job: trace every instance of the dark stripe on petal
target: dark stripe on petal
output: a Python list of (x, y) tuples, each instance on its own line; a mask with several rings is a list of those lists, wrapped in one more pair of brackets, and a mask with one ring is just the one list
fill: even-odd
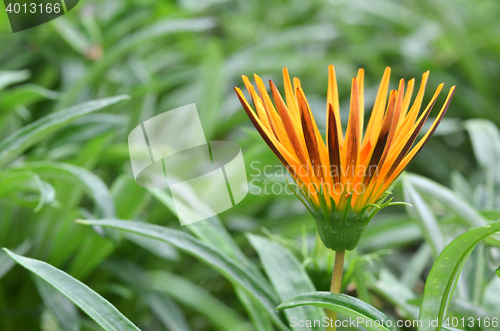
[[(393, 121), (395, 102), (397, 92), (396, 90), (392, 90), (389, 97), (389, 102), (387, 110), (381, 130), (369, 163), (367, 169), (365, 169), (365, 178), (363, 183), (366, 187), (370, 182), (374, 175), (378, 170), (379, 163), (386, 146), (389, 135)], [(371, 170), (375, 167), (375, 171)]]
[[(442, 113), (436, 120), (436, 124), (432, 129), (429, 134), (425, 139), (424, 141), (418, 150), (409, 161), (407, 165), (409, 165), (414, 159), (426, 144), (428, 141), (432, 136), (439, 125), (441, 121), (445, 115), (450, 104), (455, 91), (455, 86), (453, 86), (449, 96), (448, 100), (444, 106), (444, 109)], [(405, 170), (403, 168), (400, 173)], [(393, 173), (389, 174), (387, 175), (389, 176)]]
[(307, 101), (303, 92), (299, 87), (297, 90), (297, 97), (299, 109), (301, 117), (302, 128), (306, 145), (314, 172), (317, 178), (322, 182), (324, 181), (321, 168), (322, 166), (319, 152), (318, 148), (318, 144), (314, 130), (312, 120), (311, 120), (309, 107)]
[(359, 133), (360, 129), (359, 124), (359, 95), (357, 79), (355, 76), (352, 81), (351, 94), (350, 110), (348, 126), (344, 143), (344, 148), (346, 148), (346, 174), (347, 178), (352, 178), (355, 176), (357, 163), (358, 153), (360, 143), (359, 138), (360, 137)]
[(258, 122), (254, 115), (252, 110), (247, 107), (245, 100), (243, 100), (237, 87), (234, 87), (236, 93), (242, 105), (248, 116), (259, 133), (269, 147), (277, 157), (280, 161), (297, 180), (299, 178), (293, 169), (284, 158), (274, 145)]
[(397, 167), (407, 154), (416, 139), (427, 119), (432, 109), (436, 102), (436, 99), (434, 99), (427, 111), (423, 114), (423, 118), (418, 125), (414, 129), (407, 141), (407, 142), (401, 151), (391, 167), (386, 177), (390, 177)]
[(301, 164), (305, 165), (307, 164), (301, 151), (299, 139), (297, 135), (298, 134), (292, 119), (289, 111), (287, 108), (285, 103), (276, 87), (272, 81), (269, 81), (270, 86), (272, 91), (274, 101), (277, 108), (284, 127), (290, 142)]
[(340, 183), (340, 178), (339, 173), (341, 164), (340, 157), (340, 148), (338, 136), (337, 125), (337, 121), (333, 107), (331, 103), (329, 103), (328, 108), (328, 142), (327, 140), (328, 147), (330, 166), (330, 173), (334, 175), (332, 177), (335, 185)]

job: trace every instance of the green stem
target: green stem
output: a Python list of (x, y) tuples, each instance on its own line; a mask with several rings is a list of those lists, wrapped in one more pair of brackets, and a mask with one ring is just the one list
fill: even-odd
[[(345, 250), (341, 251), (335, 251), (335, 259), (330, 290), (331, 293), (339, 294), (341, 289), (343, 269), (345, 253)], [(327, 310), (327, 315), (329, 319), (330, 323), (326, 331), (335, 331), (336, 329), (335, 323), (337, 319), (337, 313), (329, 310)]]

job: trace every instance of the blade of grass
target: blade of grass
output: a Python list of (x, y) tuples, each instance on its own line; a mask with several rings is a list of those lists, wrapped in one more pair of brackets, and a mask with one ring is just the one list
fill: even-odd
[(67, 109), (52, 113), (20, 129), (5, 139), (0, 144), (0, 167), (5, 165), (13, 160), (27, 149), (44, 138), (53, 133), (58, 129), (66, 125), (76, 119), (82, 116), (128, 99), (127, 95), (113, 97), (95, 100), (71, 107)]
[(90, 317), (104, 329), (108, 331), (112, 331), (121, 330), (126, 331), (131, 330), (136, 331), (140, 331), (137, 327), (124, 316), (109, 302), (84, 284), (60, 270), (44, 262), (18, 255), (4, 248), (4, 251), (16, 262), (32, 272), (39, 277), (53, 286), (78, 306)]
[[(482, 227), (476, 228), (461, 235), (451, 242), (441, 253), (430, 272), (426, 282), (423, 299), (421, 306), (419, 319), (424, 322), (419, 331), (440, 331), (458, 278), (464, 264), (477, 244), (486, 237), (500, 230), (500, 222), (495, 222)], [(438, 319), (438, 326), (430, 325), (427, 321)]]
[(138, 222), (108, 219), (95, 221), (85, 220), (78, 220), (79, 223), (89, 225), (98, 225), (131, 232), (164, 241), (185, 252), (192, 255), (216, 270), (233, 283), (239, 285), (265, 309), (277, 327), (282, 330), (288, 330), (288, 327), (284, 324), (276, 313), (275, 308), (277, 301), (276, 295), (263, 286), (255, 276), (239, 264), (222, 253), (217, 248), (202, 242), (192, 236), (180, 231), (156, 225)]

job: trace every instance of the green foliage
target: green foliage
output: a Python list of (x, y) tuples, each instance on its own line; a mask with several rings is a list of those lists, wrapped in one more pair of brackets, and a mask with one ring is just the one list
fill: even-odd
[(190, 235), (180, 231), (159, 226), (137, 222), (103, 219), (96, 221), (79, 221), (79, 223), (109, 227), (128, 231), (159, 240), (164, 241), (185, 252), (194, 256), (216, 270), (224, 276), (230, 281), (235, 283), (240, 286), (267, 311), (270, 316), (279, 328), (286, 330), (287, 328), (277, 316), (274, 309), (277, 304), (277, 299), (272, 290), (260, 282), (251, 272), (219, 250), (218, 248), (202, 242)]
[(304, 293), (283, 302), (277, 309), (285, 309), (305, 305), (311, 305), (335, 311), (354, 320), (358, 320), (359, 319), (365, 321), (359, 325), (371, 331), (388, 331), (392, 329), (379, 324), (383, 321), (387, 321), (389, 319), (385, 315), (371, 306), (356, 298), (342, 294), (336, 294), (328, 292), (315, 292), (311, 293)]
[[(44, 280), (49, 283), (62, 293), (78, 306), (94, 320), (105, 330), (139, 330), (136, 326), (125, 317), (114, 307), (110, 303), (84, 284), (61, 271), (44, 262), (20, 256), (10, 251), (5, 249), (5, 251), (12, 259)], [(56, 299), (51, 295), (45, 295), (46, 288), (40, 291), (45, 298)], [(63, 313), (62, 309), (58, 309), (59, 314)]]
[(418, 329), (424, 331), (429, 330), (441, 330), (448, 306), (459, 276), (465, 262), (474, 248), (483, 238), (500, 230), (500, 222), (496, 222), (483, 227), (475, 229), (461, 235), (445, 248), (441, 255), (437, 259), (427, 278), (420, 314), (419, 318), (424, 321), (438, 319), (439, 322), (437, 327), (425, 326)]
[[(287, 250), (280, 245), (260, 236), (250, 235), (249, 238), (250, 242), (259, 255), (259, 257), (267, 274), (281, 301), (285, 301), (302, 293), (306, 293), (315, 290), (314, 286), (305, 272), (299, 261)], [(285, 314), (288, 320), (293, 318), (304, 321), (308, 319), (317, 320), (321, 320), (325, 315), (323, 311), (314, 307), (297, 307), (297, 308), (286, 310)], [(319, 328), (311, 327), (313, 328), (303, 327), (302, 330), (316, 330)]]
[[(127, 329), (156, 330), (305, 330), (290, 325), (290, 318), (322, 319), (325, 307), (338, 311), (341, 318), (366, 316), (394, 321), (428, 318), (477, 320), (474, 325), (442, 325), (447, 330), (489, 331), (497, 328), (476, 322), (497, 317), (500, 310), (500, 234), (490, 234), (478, 241), (471, 237), (500, 219), (500, 143), (497, 82), (500, 78), (498, 60), (500, 7), (495, 0), (326, 1), (240, 0), (173, 1), (83, 0), (71, 12), (45, 25), (12, 35), (5, 19), (0, 20), (0, 132), (0, 246), (10, 250), (0, 252), (0, 330), (84, 331), (106, 329), (113, 317)], [(405, 201), (412, 205), (388, 207), (377, 214), (367, 227), (356, 250), (347, 253), (341, 296), (325, 294), (330, 284), (334, 255), (321, 244), (313, 219), (293, 194), (286, 194), (284, 170), (251, 125), (234, 95), (233, 86), (243, 86), (240, 75), (256, 73), (281, 85), (281, 68), (286, 65), (292, 75), (300, 78), (319, 127), (324, 133), (327, 67), (330, 63), (336, 65), (343, 123), (348, 115), (350, 81), (359, 66), (366, 68), (366, 105), (369, 110), (385, 66), (392, 66), (393, 85), (399, 77), (419, 79), (424, 71), (431, 69), (426, 101), (437, 84), (457, 85), (457, 93), (439, 129), (394, 188), (394, 201)], [(193, 102), (198, 106), (207, 140), (232, 140), (242, 147), (249, 183), (250, 194), (237, 206), (211, 219), (180, 227), (172, 198), (166, 190), (140, 188), (132, 178), (127, 143), (129, 130), (155, 115)], [(32, 276), (15, 262), (35, 272)], [(414, 326), (394, 330), (417, 330)], [(75, 223), (79, 219), (92, 226)]]

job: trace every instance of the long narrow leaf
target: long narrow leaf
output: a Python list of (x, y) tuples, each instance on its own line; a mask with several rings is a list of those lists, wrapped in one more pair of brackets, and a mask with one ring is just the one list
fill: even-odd
[(80, 320), (78, 311), (73, 303), (55, 288), (51, 285), (39, 277), (35, 276), (34, 277), (35, 284), (42, 299), (48, 309), (57, 321), (60, 328), (66, 331), (80, 331)]
[[(461, 235), (451, 242), (443, 251), (436, 261), (427, 278), (423, 299), (421, 306), (419, 318), (423, 324), (418, 331), (440, 331), (458, 278), (465, 262), (476, 245), (479, 242), (488, 236), (500, 230), (500, 222), (495, 222), (488, 225), (471, 230)], [(438, 326), (432, 325), (429, 321), (438, 319)]]
[(456, 195), (449, 189), (431, 180), (421, 176), (413, 174), (407, 174), (410, 181), (417, 190), (444, 205), (449, 211), (454, 213), (466, 222), (469, 226), (474, 227), (483, 226), (487, 224), (487, 220), (465, 201)]
[(198, 17), (197, 18), (177, 19), (169, 18), (148, 26), (124, 38), (110, 49), (102, 59), (94, 64), (87, 72), (85, 76), (74, 85), (68, 93), (67, 97), (62, 104), (63, 105), (73, 102), (83, 89), (90, 84), (101, 75), (118, 60), (133, 48), (145, 43), (150, 42), (167, 35), (182, 32), (195, 32), (204, 31), (213, 28), (215, 24), (214, 20), (210, 18)]
[(445, 246), (444, 239), (437, 221), (430, 208), (420, 195), (414, 188), (410, 180), (405, 177), (403, 179), (403, 188), (405, 199), (405, 201), (411, 204), (411, 206), (405, 206), (407, 211), (415, 221), (419, 227), (424, 237), (432, 249), (434, 257), (436, 258)]
[(350, 296), (342, 294), (336, 294), (328, 292), (314, 292), (302, 294), (281, 303), (277, 308), (279, 310), (291, 308), (306, 305), (311, 305), (331, 310), (341, 314), (353, 320), (361, 322), (358, 325), (363, 325), (367, 330), (374, 331), (388, 331), (392, 329), (381, 325), (388, 320), (387, 316), (368, 304), (360, 300)]
[(62, 163), (46, 161), (41, 161), (39, 162), (35, 162), (23, 164), (20, 168), (14, 168), (21, 170), (30, 170), (40, 175), (42, 179), (54, 179), (58, 180), (65, 179), (76, 180), (82, 184), (96, 205), (100, 215), (107, 218), (115, 217), (114, 201), (112, 195), (107, 186), (100, 177), (97, 176), (87, 169), (67, 163)]
[(84, 115), (104, 108), (128, 99), (128, 96), (123, 95), (113, 97), (95, 100), (78, 105), (56, 112), (50, 114), (20, 129), (8, 137), (0, 143), (0, 167), (6, 164), (14, 159), (24, 151), (31, 146), (63, 126)]
[[(287, 250), (278, 244), (272, 242), (266, 238), (250, 234), (249, 237), (250, 242), (259, 255), (260, 259), (267, 274), (278, 295), (282, 301), (292, 298), (302, 293), (317, 291), (303, 267), (291, 252)], [(323, 310), (319, 308), (310, 306), (300, 306), (292, 309), (285, 310), (285, 314), (289, 320), (292, 318), (299, 320), (321, 320), (325, 315)], [(303, 327), (299, 330), (322, 330), (322, 327)]]
[[(201, 240), (216, 247), (229, 258), (239, 263), (246, 268), (257, 277), (263, 287), (267, 288), (271, 291), (270, 285), (267, 279), (263, 276), (259, 270), (243, 253), (217, 216), (214, 216), (209, 219), (191, 224), (185, 226), (190, 230), (190, 232)], [(269, 318), (267, 314), (262, 308), (255, 304), (254, 300), (249, 297), (247, 293), (239, 288), (235, 288), (238, 297), (244, 306), (248, 313), (255, 329), (265, 331), (271, 329)], [(176, 214), (176, 210), (171, 196), (164, 190), (151, 188), (147, 190), (160, 202), (174, 214)]]
[(137, 327), (117, 310), (113, 305), (87, 286), (81, 282), (58, 269), (44, 262), (18, 255), (6, 249), (3, 250), (16, 262), (34, 273), (53, 286), (67, 297), (78, 306), (90, 317), (104, 329), (108, 331), (130, 331), (128, 330), (140, 331)]
[(18, 83), (27, 79), (30, 77), (30, 72), (27, 70), (20, 70), (18, 71), (0, 71), (0, 90), (4, 89), (7, 86), (13, 84)]
[[(0, 251), (0, 278), (2, 278), (15, 264), (15, 262), (11, 259), (9, 257), (5, 252), (6, 251)], [(19, 254), (24, 254), (28, 252), (32, 245), (29, 241), (30, 240), (27, 240), (13, 250)]]
[(202, 288), (186, 279), (171, 273), (160, 271), (149, 273), (149, 285), (151, 289), (166, 294), (170, 297), (203, 315), (219, 330), (236, 331), (248, 330), (248, 326), (245, 320), (237, 313)]
[(239, 264), (222, 253), (211, 245), (205, 244), (194, 237), (181, 231), (147, 223), (108, 219), (94, 221), (86, 220), (78, 220), (79, 223), (90, 225), (99, 225), (105, 227), (109, 227), (135, 233), (164, 241), (187, 253), (192, 255), (210, 266), (219, 272), (230, 281), (240, 286), (262, 306), (268, 313), (277, 327), (283, 330), (289, 330), (277, 315), (275, 308), (278, 300), (274, 294), (260, 284), (258, 279)]

